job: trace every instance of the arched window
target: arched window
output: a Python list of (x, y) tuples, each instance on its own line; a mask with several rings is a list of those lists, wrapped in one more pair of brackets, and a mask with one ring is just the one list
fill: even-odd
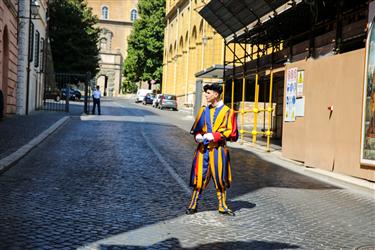
[(100, 49), (103, 50), (107, 50), (107, 39), (105, 38), (101, 38), (100, 41)]
[(131, 21), (135, 21), (137, 18), (137, 11), (138, 10), (135, 9), (131, 10), (131, 19), (130, 17)]
[(109, 10), (107, 6), (103, 6), (102, 9), (102, 19), (108, 19), (109, 17)]

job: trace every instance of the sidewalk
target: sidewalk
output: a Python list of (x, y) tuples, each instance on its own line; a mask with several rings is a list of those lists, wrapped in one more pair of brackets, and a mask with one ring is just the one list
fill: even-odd
[(27, 115), (15, 115), (1, 119), (0, 121), (0, 174), (5, 171), (24, 156), (29, 151), (36, 146), (50, 134), (52, 133), (68, 120), (70, 116), (80, 115), (83, 111), (83, 106), (80, 104), (74, 104), (70, 105), (70, 113), (63, 112), (43, 111), (35, 111), (26, 116)]

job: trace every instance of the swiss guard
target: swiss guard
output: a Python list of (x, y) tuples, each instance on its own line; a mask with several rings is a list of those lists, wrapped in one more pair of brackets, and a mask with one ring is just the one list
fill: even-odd
[(215, 83), (204, 86), (205, 97), (209, 105), (206, 107), (201, 107), (190, 132), (195, 136), (195, 140), (198, 144), (197, 148), (195, 152), (191, 171), (190, 186), (194, 187), (190, 204), (185, 212), (188, 214), (193, 214), (197, 212), (197, 204), (203, 191), (207, 186), (211, 178), (213, 179), (216, 189), (219, 206), (218, 209), (219, 213), (234, 216), (234, 212), (227, 207), (226, 200), (226, 189), (230, 187), (232, 180), (229, 151), (226, 145), (226, 141), (237, 141), (238, 137), (236, 114), (229, 107), (225, 105), (221, 99), (221, 95), (223, 90), (219, 84)]

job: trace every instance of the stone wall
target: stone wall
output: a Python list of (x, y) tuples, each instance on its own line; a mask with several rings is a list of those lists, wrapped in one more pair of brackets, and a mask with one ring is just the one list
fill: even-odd
[(16, 111), (16, 98), (17, 76), (17, 60), (18, 62), (17, 54), (18, 56), (17, 47), (18, 49), (17, 40), (17, 9), (16, 0), (0, 0), (0, 82), (0, 88), (3, 93), (4, 97), (4, 114), (14, 114)]

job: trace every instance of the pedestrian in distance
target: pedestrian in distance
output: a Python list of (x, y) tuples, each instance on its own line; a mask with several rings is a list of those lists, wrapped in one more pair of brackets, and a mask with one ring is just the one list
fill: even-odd
[(227, 106), (221, 101), (222, 88), (219, 84), (215, 83), (204, 86), (205, 97), (209, 105), (206, 107), (201, 107), (190, 132), (195, 136), (195, 140), (198, 144), (194, 155), (191, 172), (190, 184), (193, 188), (193, 191), (190, 204), (186, 210), (186, 214), (193, 214), (197, 212), (198, 202), (201, 197), (203, 191), (207, 186), (212, 176), (215, 185), (219, 205), (218, 212), (222, 214), (234, 216), (234, 212), (226, 205), (226, 189), (230, 187), (232, 180), (230, 159), (228, 149), (226, 145), (227, 141), (237, 141), (238, 137), (236, 114)]
[(98, 108), (98, 115), (101, 115), (100, 101), (101, 95), (100, 87), (98, 86), (97, 85), (95, 90), (94, 90), (92, 95), (93, 99), (93, 105), (92, 114), (95, 114), (96, 105)]

